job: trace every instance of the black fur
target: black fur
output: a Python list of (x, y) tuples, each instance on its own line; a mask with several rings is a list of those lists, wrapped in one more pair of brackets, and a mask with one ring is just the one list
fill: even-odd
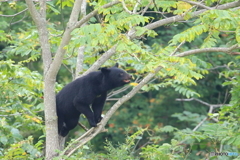
[[(130, 82), (131, 75), (127, 74), (124, 70), (118, 68), (118, 63), (114, 67), (110, 68), (103, 68), (99, 71), (92, 72), (85, 76), (79, 78), (68, 84), (57, 94), (56, 99), (57, 110), (58, 120), (58, 131), (59, 135), (65, 137), (69, 131), (76, 127), (78, 123), (79, 117), (82, 112), (87, 118), (91, 127), (96, 127), (101, 120), (102, 119), (101, 115), (102, 111), (107, 95), (107, 91), (117, 87), (123, 86), (125, 84)], [(92, 111), (90, 108), (91, 105)]]

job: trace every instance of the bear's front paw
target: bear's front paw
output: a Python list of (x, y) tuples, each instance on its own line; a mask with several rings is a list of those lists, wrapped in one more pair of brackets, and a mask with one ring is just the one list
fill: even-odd
[(102, 117), (101, 116), (97, 118), (95, 118), (95, 122), (98, 123), (102, 120)]
[(92, 120), (89, 120), (89, 125), (92, 127), (96, 127), (97, 125), (97, 124), (94, 119), (90, 119)]

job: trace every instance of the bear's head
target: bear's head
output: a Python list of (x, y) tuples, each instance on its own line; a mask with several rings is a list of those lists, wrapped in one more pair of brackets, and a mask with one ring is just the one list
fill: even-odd
[(130, 74), (126, 73), (127, 72), (123, 70), (119, 68), (118, 67), (118, 63), (116, 63), (115, 66), (114, 66), (110, 68), (102, 68), (101, 71), (104, 75), (105, 79), (104, 77), (106, 83), (110, 83), (108, 84), (110, 85), (115, 88), (115, 87), (119, 87), (124, 85), (125, 84), (130, 83), (130, 81), (132, 77)]

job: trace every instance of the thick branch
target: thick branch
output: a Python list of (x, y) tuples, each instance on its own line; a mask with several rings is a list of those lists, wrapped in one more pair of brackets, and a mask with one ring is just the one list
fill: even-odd
[(40, 4), (40, 8), (39, 12), (41, 16), (45, 21), (46, 17), (46, 0), (42, 0), (38, 3)]
[(29, 0), (25, 0), (28, 7), (28, 9), (33, 19), (36, 24), (39, 23), (39, 19), (41, 18), (40, 14), (38, 13), (36, 8), (33, 2), (34, 1)]
[[(167, 24), (180, 21), (184, 20), (184, 17), (180, 15), (176, 15), (178, 16), (174, 16), (169, 18), (163, 19), (147, 25), (146, 27), (145, 25), (146, 28), (151, 30), (164, 25)], [(218, 9), (227, 9), (235, 7), (240, 6), (240, 1), (238, 0), (239, 1), (231, 2), (226, 4), (220, 5), (216, 8)], [(207, 9), (203, 9), (192, 13), (192, 18), (196, 17), (202, 13), (206, 11), (207, 11)]]
[(76, 79), (83, 70), (83, 66), (84, 54), (85, 46), (81, 46), (80, 48), (79, 46), (77, 60), (76, 65), (76, 69), (74, 79)]
[(73, 25), (70, 23), (74, 23), (77, 22), (81, 9), (82, 0), (75, 0), (72, 11), (70, 16), (68, 24), (69, 23), (71, 24), (69, 25)]
[(212, 48), (196, 49), (188, 51), (186, 51), (176, 55), (174, 56), (181, 57), (187, 56), (189, 55), (201, 53), (214, 52), (223, 52), (229, 54), (231, 54), (231, 50), (233, 50), (237, 48), (238, 48), (238, 44), (236, 44), (229, 48), (217, 47)]
[[(85, 46), (81, 46), (80, 48), (79, 46), (77, 60), (75, 75), (74, 78), (76, 79), (80, 74), (81, 72), (82, 74), (83, 69), (84, 53), (86, 47)], [(82, 17), (86, 16), (86, 10), (87, 4), (86, 0), (82, 0), (81, 8), (80, 17)], [(82, 27), (86, 25), (88, 23), (84, 23), (82, 26)]]
[(53, 79), (55, 78), (60, 68), (62, 61), (63, 58), (66, 51), (64, 48), (67, 44), (69, 44), (71, 37), (71, 33), (73, 29), (71, 29), (71, 25), (72, 26), (76, 23), (80, 12), (82, 0), (76, 0), (73, 7), (69, 21), (67, 25), (67, 27), (63, 35), (62, 40), (59, 46), (55, 56), (52, 64), (51, 65), (50, 69), (48, 73), (49, 76), (50, 74), (50, 78)]
[(106, 61), (114, 54), (115, 54), (117, 45), (115, 45), (106, 52), (92, 65), (82, 76), (89, 74), (91, 72), (96, 70)]

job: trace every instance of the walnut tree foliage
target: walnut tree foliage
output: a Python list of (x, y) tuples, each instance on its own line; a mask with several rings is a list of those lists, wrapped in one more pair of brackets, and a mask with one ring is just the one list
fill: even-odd
[[(1, 93), (0, 98), (0, 159), (44, 159), (44, 150), (48, 158), (56, 156), (55, 151), (58, 147), (51, 151), (48, 147), (52, 135), (46, 134), (51, 126), (50, 121), (56, 121), (54, 115), (43, 117), (56, 106), (45, 106), (52, 99), (44, 95), (55, 97), (53, 93), (58, 91), (66, 84), (75, 78), (97, 69), (102, 66), (111, 66), (117, 62), (134, 76), (133, 82), (122, 90), (110, 93), (106, 105), (102, 124), (96, 130), (92, 130), (82, 138), (84, 131), (79, 127), (71, 133), (69, 142), (64, 151), (57, 151), (59, 157), (67, 159), (141, 159), (180, 159), (217, 158), (208, 156), (210, 152), (239, 152), (240, 145), (239, 122), (240, 114), (239, 110), (240, 76), (239, 68), (240, 22), (240, 1), (234, 0), (192, 0), (173, 1), (155, 0), (125, 0), (119, 1), (103, 0), (97, 1), (73, 0), (69, 1), (63, 0), (35, 1), (8, 1), (0, 2), (0, 73), (1, 77), (0, 88)], [(48, 93), (47, 87), (48, 81), (52, 81), (55, 89)], [(108, 140), (98, 143), (96, 135), (102, 136)], [(104, 126), (109, 129), (109, 133), (100, 133)], [(63, 64), (58, 75), (48, 76), (58, 72), (60, 65), (55, 64)], [(228, 159), (233, 158), (224, 156), (218, 159)], [(98, 154), (97, 149), (101, 150), (104, 154)], [(213, 86), (218, 88), (217, 96)], [(46, 150), (43, 148), (46, 142)], [(82, 116), (81, 122), (85, 120)], [(43, 39), (48, 41), (43, 43)]]

